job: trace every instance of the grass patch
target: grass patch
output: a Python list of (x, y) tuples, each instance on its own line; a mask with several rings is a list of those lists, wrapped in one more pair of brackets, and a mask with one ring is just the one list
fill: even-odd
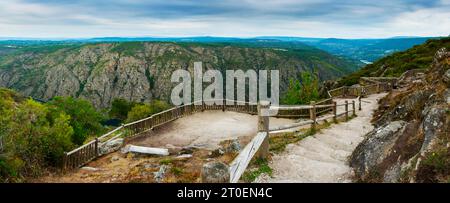
[(313, 130), (309, 130), (304, 133), (296, 134), (298, 133), (286, 133), (279, 135), (275, 136), (271, 136), (269, 139), (269, 144), (270, 148), (269, 149), (270, 151), (275, 153), (279, 153), (285, 150), (285, 149), (288, 144), (295, 143), (303, 139), (308, 136), (312, 135), (316, 132), (311, 131)]
[(176, 176), (180, 176), (183, 172), (183, 169), (178, 167), (173, 167), (170, 169), (171, 173), (172, 173)]
[[(285, 133), (279, 135), (271, 136), (270, 135), (269, 142), (270, 147), (269, 149), (270, 151), (275, 153), (279, 153), (285, 150), (285, 149), (288, 144), (295, 143), (309, 136), (313, 135), (317, 133), (322, 129), (324, 129), (330, 127), (332, 123), (330, 122), (324, 121), (324, 123), (318, 125), (317, 124), (315, 129), (310, 128), (308, 129), (303, 130), (303, 132), (299, 132)], [(349, 117), (350, 120), (353, 117)]]
[(268, 161), (267, 159), (257, 158), (252, 165), (256, 166), (255, 167), (254, 169), (250, 170), (248, 170), (243, 174), (242, 179), (246, 182), (252, 182), (258, 177), (262, 174), (267, 174), (270, 176), (272, 176), (272, 168), (268, 165)]
[(172, 163), (174, 161), (170, 158), (166, 158), (159, 161), (161, 162), (158, 162), (162, 165), (168, 165)]

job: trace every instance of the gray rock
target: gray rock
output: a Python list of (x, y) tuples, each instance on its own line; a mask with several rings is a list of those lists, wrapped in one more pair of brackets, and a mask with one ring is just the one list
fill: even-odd
[(425, 115), (422, 123), (422, 127), (424, 134), (424, 139), (420, 152), (423, 155), (426, 151), (430, 149), (431, 146), (437, 138), (437, 136), (443, 129), (444, 122), (446, 117), (446, 110), (444, 107), (434, 106), (430, 108), (426, 108), (423, 113)]
[(115, 155), (112, 157), (111, 158), (111, 162), (118, 161), (120, 159), (119, 156)]
[(235, 140), (232, 140), (230, 144), (226, 147), (225, 152), (229, 152), (233, 153), (238, 152), (241, 150), (241, 146), (239, 140), (237, 139), (233, 139)]
[(104, 143), (99, 146), (99, 150), (101, 155), (107, 154), (118, 150), (121, 148), (124, 142), (124, 139), (122, 138), (118, 138), (113, 140), (112, 140), (108, 142)]
[(401, 164), (398, 162), (392, 166), (392, 167), (387, 170), (386, 171), (383, 178), (383, 182), (388, 183), (397, 183), (400, 178), (401, 172)]
[(154, 172), (154, 177), (155, 181), (159, 183), (162, 182), (163, 178), (164, 180), (166, 169), (167, 171), (168, 167), (167, 165), (162, 165), (158, 171), (156, 172)]
[(449, 69), (444, 73), (443, 78), (444, 82), (446, 82), (448, 87), (449, 85), (450, 87), (450, 69)]
[(204, 163), (201, 173), (201, 179), (203, 183), (226, 183), (230, 181), (230, 174), (228, 165), (225, 164), (221, 162), (210, 162), (205, 164)]
[(383, 161), (389, 154), (392, 147), (397, 139), (403, 132), (408, 122), (402, 121), (394, 121), (393, 123), (387, 124), (375, 129), (368, 133), (366, 137), (358, 146), (353, 153), (351, 157), (350, 164), (354, 168), (357, 175), (362, 176), (367, 173), (375, 166)]
[(223, 155), (225, 153), (223, 149), (219, 148), (217, 149), (216, 149), (209, 153), (209, 157), (212, 158), (218, 157)]
[(448, 53), (445, 47), (444, 47), (442, 48), (441, 48), (435, 53), (434, 60), (435, 63), (450, 55), (449, 51)]
[(445, 92), (444, 97), (448, 105), (449, 103), (450, 105), (450, 89), (447, 89)]

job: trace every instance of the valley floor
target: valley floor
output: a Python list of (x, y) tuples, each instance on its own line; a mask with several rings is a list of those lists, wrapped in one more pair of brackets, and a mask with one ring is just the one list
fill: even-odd
[[(359, 143), (363, 140), (365, 135), (373, 129), (371, 122), (373, 111), (378, 108), (378, 100), (385, 96), (386, 92), (381, 94), (375, 94), (363, 99), (361, 111), (356, 111), (357, 116), (349, 121), (333, 125), (330, 127), (322, 130), (316, 134), (305, 138), (299, 142), (287, 146), (285, 151), (280, 154), (274, 155), (269, 165), (273, 170), (272, 178), (265, 174), (261, 175), (255, 182), (347, 182), (351, 182), (352, 170), (348, 163), (348, 158)], [(345, 102), (344, 100), (336, 99), (338, 104)], [(338, 113), (343, 111), (338, 109)]]

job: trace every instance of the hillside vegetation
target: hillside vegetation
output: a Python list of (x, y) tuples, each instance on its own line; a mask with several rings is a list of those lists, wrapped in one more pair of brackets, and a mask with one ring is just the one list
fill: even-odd
[(0, 182), (21, 182), (26, 181), (30, 178), (38, 177), (58, 167), (61, 163), (63, 154), (99, 136), (112, 127), (103, 125), (103, 121), (110, 119), (115, 119), (132, 121), (144, 118), (169, 108), (168, 104), (164, 102), (156, 100), (149, 104), (141, 103), (133, 103), (122, 100), (115, 100), (112, 107), (108, 113), (96, 110), (90, 102), (86, 100), (69, 97), (56, 97), (46, 103), (41, 103), (29, 98), (27, 98), (12, 90), (4, 88), (0, 88), (0, 140), (2, 143), (0, 151)]
[(390, 77), (388, 76), (397, 77), (403, 73), (408, 70), (417, 69), (421, 69), (425, 70), (429, 68), (431, 64), (433, 57), (437, 50), (444, 47), (450, 50), (450, 37), (439, 39), (431, 39), (420, 45), (417, 45), (405, 51), (399, 52), (393, 54), (383, 58), (373, 63), (374, 64), (367, 65), (363, 68), (342, 78), (339, 82), (338, 86), (345, 85), (352, 85), (358, 83), (359, 78), (364, 76), (369, 77)]
[[(388, 57), (379, 61), (390, 66), (382, 71), (388, 76), (398, 76), (402, 71), (415, 68), (426, 69), (424, 73), (416, 72), (410, 72), (400, 79), (397, 84), (398, 88), (390, 92), (386, 97), (379, 101), (379, 107), (373, 118), (375, 129), (367, 134), (365, 140), (356, 148), (350, 160), (351, 166), (355, 168), (356, 181), (371, 182), (450, 182), (450, 53), (446, 48), (449, 44), (449, 38), (436, 41), (429, 41), (423, 45), (414, 47), (406, 52), (397, 54), (397, 58)], [(429, 58), (431, 51), (438, 48), (443, 46)], [(395, 64), (400, 69), (394, 69)]]
[(23, 47), (13, 52), (0, 57), (0, 86), (14, 89), (27, 96), (46, 101), (56, 96), (71, 96), (75, 98), (84, 98), (93, 103), (95, 107), (105, 108), (110, 106), (114, 99), (119, 98), (136, 102), (149, 102), (155, 99), (168, 101), (171, 90), (176, 84), (170, 82), (170, 77), (173, 71), (181, 68), (193, 72), (193, 62), (199, 61), (203, 62), (203, 69), (217, 69), (223, 71), (229, 69), (257, 70), (276, 69), (280, 70), (280, 87), (282, 95), (287, 89), (290, 79), (301, 77), (298, 73), (303, 71), (316, 72), (320, 80), (335, 79), (356, 70), (357, 66), (350, 62), (336, 57), (318, 49), (299, 43), (292, 43), (278, 44), (273, 42), (245, 43), (192, 43), (182, 42), (178, 43), (162, 42), (120, 42), (122, 43), (60, 44), (35, 44)]

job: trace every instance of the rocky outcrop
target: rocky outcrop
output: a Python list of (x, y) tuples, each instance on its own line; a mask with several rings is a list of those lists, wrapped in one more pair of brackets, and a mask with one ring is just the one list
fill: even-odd
[(314, 70), (318, 72), (320, 79), (332, 79), (345, 74), (354, 68), (350, 63), (318, 50), (314, 50), (308, 55), (302, 55), (289, 51), (279, 51), (267, 48), (251, 48), (236, 46), (212, 46), (192, 44), (128, 42), (130, 43), (114, 43), (75, 45), (65, 45), (54, 50), (54, 46), (44, 47), (40, 51), (20, 52), (3, 57), (0, 61), (0, 86), (16, 89), (23, 94), (39, 99), (48, 100), (55, 96), (69, 96), (85, 98), (89, 100), (97, 107), (108, 107), (114, 98), (122, 98), (133, 101), (146, 102), (156, 98), (168, 101), (173, 85), (170, 80), (172, 72), (178, 69), (184, 69), (193, 72), (193, 62), (199, 61), (203, 62), (204, 69), (218, 69), (222, 71), (229, 69), (256, 69), (279, 69), (281, 82), (280, 87), (281, 91), (286, 90), (290, 78), (298, 76), (299, 71), (309, 71)]
[(102, 155), (110, 153), (118, 150), (123, 146), (124, 140), (123, 138), (117, 138), (101, 144), (100, 143), (99, 150), (100, 155)]
[(379, 164), (390, 154), (394, 144), (400, 136), (404, 131), (407, 122), (401, 121), (395, 121), (387, 125), (382, 126), (374, 130), (367, 134), (367, 138), (357, 147), (352, 155), (351, 160), (352, 165), (351, 166), (355, 168), (355, 173), (360, 176), (366, 173), (369, 173), (371, 169), (375, 166)]
[(450, 106), (448, 99), (450, 86), (447, 82), (446, 74), (450, 69), (450, 53), (441, 48), (436, 54), (428, 71), (418, 77), (417, 74), (404, 74), (399, 82), (401, 88), (393, 91), (380, 102), (380, 107), (375, 114), (374, 123), (376, 128), (366, 135), (365, 139), (352, 154), (350, 164), (354, 168), (356, 181), (369, 182), (445, 182), (450, 180)]
[(203, 167), (201, 173), (201, 177), (202, 183), (228, 183), (230, 180), (230, 176), (229, 167), (225, 164), (221, 162), (210, 162), (203, 165)]

